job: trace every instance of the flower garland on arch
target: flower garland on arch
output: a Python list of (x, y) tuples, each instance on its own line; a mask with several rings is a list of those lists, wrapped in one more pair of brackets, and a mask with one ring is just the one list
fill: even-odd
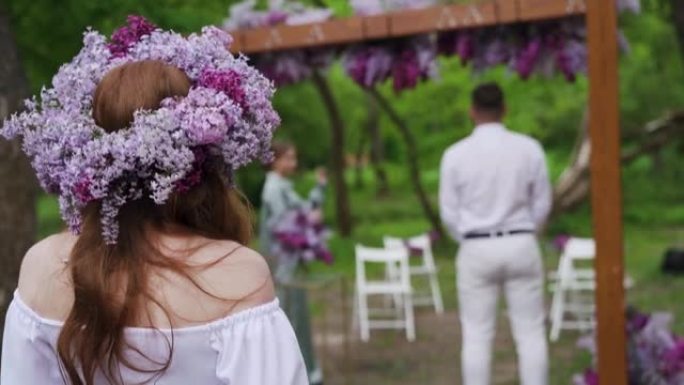
[[(458, 56), (464, 65), (470, 65), (476, 73), (497, 66), (505, 66), (525, 80), (536, 74), (549, 77), (559, 74), (572, 83), (581, 74), (586, 72), (587, 62), (586, 29), (582, 18), (555, 21), (549, 21), (482, 28), (429, 35), (376, 41), (352, 45), (344, 49), (322, 48), (306, 50), (296, 50), (254, 55), (254, 63), (279, 85), (286, 85), (309, 79), (313, 70), (325, 69), (334, 61), (336, 52), (340, 53), (345, 71), (356, 83), (365, 88), (373, 87), (391, 80), (396, 92), (414, 88), (423, 81), (433, 79), (439, 75), (438, 56)], [(311, 22), (327, 20), (333, 14), (321, 8), (308, 8), (294, 1), (271, 0), (267, 11), (254, 11), (255, 0), (246, 0), (231, 8), (231, 15), (224, 25), (228, 28), (248, 28), (281, 24), (292, 24), (289, 20), (295, 15), (300, 20)], [(437, 0), (351, 0), (350, 5), (356, 15), (367, 16), (405, 9), (419, 9), (446, 2)], [(638, 13), (640, 9), (640, 0), (615, 0), (618, 11)], [(627, 39), (618, 31), (623, 52), (628, 50)], [(327, 60), (311, 60), (321, 55)]]
[[(258, 10), (256, 0), (244, 0), (231, 6), (229, 10), (229, 15), (223, 22), (223, 28), (229, 30), (248, 29), (272, 26), (281, 24), (290, 25), (296, 25), (326, 21), (334, 15), (330, 9), (309, 7), (297, 2), (278, 0), (270, 0), (266, 10)], [(304, 81), (310, 79), (314, 70), (324, 70), (332, 64), (337, 54), (337, 50), (330, 48), (266, 53), (252, 57), (252, 64), (261, 71), (279, 87)]]
[[(229, 181), (236, 170), (255, 160), (269, 161), (272, 133), (279, 124), (279, 117), (271, 103), (274, 92), (273, 83), (246, 62), (246, 58), (233, 56), (226, 48), (232, 41), (231, 36), (216, 27), (206, 27), (199, 33), (184, 37), (177, 33), (161, 30), (140, 16), (129, 16), (127, 25), (115, 31), (110, 40), (94, 30), (85, 31), (82, 50), (54, 76), (51, 87), (42, 89), (40, 96), (26, 101), (26, 110), (7, 119), (0, 132), (6, 139), (20, 137), (41, 185), (47, 192), (59, 195), (61, 215), (74, 233), (80, 232), (83, 209), (92, 202), (99, 202), (103, 238), (109, 244), (116, 243), (118, 236), (118, 213), (123, 204), (147, 196), (160, 205), (166, 203), (173, 193), (186, 191), (199, 182), (203, 168), (209, 163), (223, 172)], [(127, 63), (145, 60), (157, 60), (181, 69), (191, 80), (192, 86), (186, 98), (165, 98), (158, 110), (137, 112), (129, 128), (109, 133), (97, 126), (92, 116), (93, 95), (99, 82), (112, 69)]]

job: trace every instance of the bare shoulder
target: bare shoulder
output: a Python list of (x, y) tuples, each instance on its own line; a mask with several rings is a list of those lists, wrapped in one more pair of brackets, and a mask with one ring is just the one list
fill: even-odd
[(209, 266), (202, 274), (202, 278), (220, 293), (222, 297), (240, 299), (244, 306), (253, 306), (272, 301), (275, 295), (270, 269), (266, 260), (261, 254), (250, 248), (231, 241), (215, 241), (204, 250), (202, 254), (209, 255)]
[(18, 290), (22, 300), (37, 313), (45, 318), (62, 319), (68, 314), (73, 302), (73, 291), (71, 286), (67, 264), (68, 259), (77, 237), (69, 233), (60, 233), (48, 237), (40, 241), (30, 248), (23, 259), (18, 284)]

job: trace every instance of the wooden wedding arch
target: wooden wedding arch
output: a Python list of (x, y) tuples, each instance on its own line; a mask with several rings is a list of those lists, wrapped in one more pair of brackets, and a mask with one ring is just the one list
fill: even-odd
[(418, 10), (405, 10), (374, 16), (359, 16), (310, 24), (293, 26), (285, 25), (241, 31), (231, 31), (235, 39), (231, 49), (236, 52), (252, 54), (293, 49), (340, 45), (444, 31), (517, 23), (584, 15), (587, 21), (589, 94), (589, 129), (591, 144), (591, 198), (593, 218), (593, 230), (597, 245), (596, 274), (597, 333), (598, 341), (598, 369), (601, 385), (627, 385), (625, 306), (623, 282), (624, 271), (619, 113), (619, 94), (617, 28), (617, 10), (613, 0), (484, 0), (467, 4), (436, 6)]

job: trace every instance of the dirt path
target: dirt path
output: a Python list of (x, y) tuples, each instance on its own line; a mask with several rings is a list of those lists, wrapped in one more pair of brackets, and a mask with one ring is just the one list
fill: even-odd
[[(411, 384), (440, 385), (451, 385), (460, 384), (460, 332), (457, 312), (449, 312), (441, 316), (426, 311), (417, 313), (417, 340), (409, 344), (401, 332), (389, 331), (374, 331), (368, 344), (360, 342), (357, 335), (352, 335), (349, 365), (350, 369), (349, 384), (345, 383), (343, 338), (338, 329), (337, 333), (331, 331), (328, 346), (329, 353), (326, 357), (322, 337), (317, 338), (319, 350), (323, 358), (326, 375), (326, 384), (339, 385), (384, 384), (398, 385)], [(516, 364), (512, 341), (509, 333), (505, 332), (507, 326), (503, 321), (495, 345), (495, 366), (493, 384), (498, 385), (516, 384), (517, 380)]]
[[(349, 373), (345, 376), (344, 343), (340, 319), (333, 319), (329, 325), (327, 349), (320, 334), (316, 335), (317, 348), (324, 365), (326, 385), (460, 385), (460, 333), (458, 315), (455, 311), (449, 311), (440, 317), (426, 309), (418, 312), (416, 316), (417, 332), (417, 340), (412, 343), (407, 342), (402, 332), (388, 331), (372, 331), (370, 342), (364, 344), (360, 341), (357, 333), (351, 334), (349, 368)], [(494, 364), (492, 385), (513, 385), (518, 384), (515, 349), (505, 314), (501, 313), (494, 350)], [(559, 343), (550, 345), (551, 363), (551, 384), (556, 385), (571, 384), (572, 373), (582, 366), (583, 353), (575, 348), (576, 334), (566, 334)], [(320, 330), (319, 324), (315, 329)]]

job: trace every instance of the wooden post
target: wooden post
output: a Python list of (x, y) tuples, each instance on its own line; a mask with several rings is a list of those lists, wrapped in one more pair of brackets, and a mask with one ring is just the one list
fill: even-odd
[(624, 288), (623, 284), (624, 274), (622, 208), (619, 115), (619, 92), (617, 30), (617, 13), (614, 1), (590, 0), (587, 4), (587, 14), (589, 57), (589, 128), (591, 144), (591, 188), (594, 235), (597, 243), (596, 274), (597, 285), (596, 296), (598, 326), (597, 330), (598, 346), (598, 370), (601, 385), (627, 385), (625, 311)]

